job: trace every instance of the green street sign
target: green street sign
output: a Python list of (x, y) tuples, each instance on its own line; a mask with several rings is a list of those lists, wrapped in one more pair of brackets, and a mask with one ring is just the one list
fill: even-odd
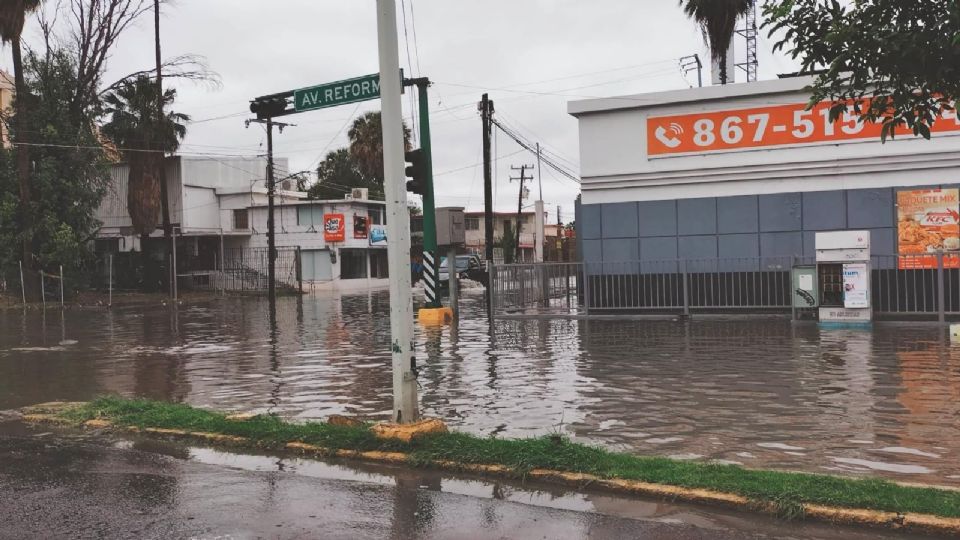
[(380, 77), (378, 73), (335, 82), (297, 90), (294, 91), (294, 106), (296, 112), (300, 112), (325, 108), (380, 98)]

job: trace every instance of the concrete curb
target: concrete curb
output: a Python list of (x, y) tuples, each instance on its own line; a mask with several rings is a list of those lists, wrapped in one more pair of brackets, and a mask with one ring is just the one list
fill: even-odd
[[(630, 480), (604, 478), (589, 474), (540, 469), (534, 469), (522, 474), (505, 466), (489, 464), (470, 464), (448, 461), (431, 461), (429, 467), (455, 472), (469, 472), (483, 475), (516, 478), (520, 476), (579, 489), (589, 486), (622, 495), (639, 495), (693, 503), (707, 504), (745, 511), (779, 515), (779, 508), (772, 502), (758, 502), (743, 496), (702, 489), (681, 487)], [(801, 505), (803, 518), (835, 524), (952, 536), (960, 536), (960, 518), (947, 518), (924, 514), (907, 514), (861, 509), (834, 507), (807, 503)], [(195, 439), (221, 445), (253, 447), (259, 446), (248, 438), (223, 434), (159, 428), (140, 428), (129, 426), (118, 426), (107, 420), (96, 419), (83, 422), (83, 427), (90, 429), (108, 429), (159, 436)], [(285, 443), (286, 449), (304, 454), (400, 465), (410, 465), (407, 453), (334, 449), (298, 442)], [(23, 422), (72, 426), (77, 424), (37, 408), (27, 408), (22, 417)]]

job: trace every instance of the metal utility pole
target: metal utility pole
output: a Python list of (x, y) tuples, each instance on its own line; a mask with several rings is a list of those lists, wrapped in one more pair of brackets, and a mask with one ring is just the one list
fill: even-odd
[(518, 262), (520, 251), (520, 236), (522, 217), (522, 205), (524, 193), (524, 184), (526, 180), (525, 172), (527, 168), (532, 168), (532, 165), (524, 165), (519, 167), (511, 167), (512, 170), (519, 170), (520, 174), (519, 178), (514, 177), (510, 177), (510, 181), (519, 180), (520, 183), (518, 199), (518, 208), (516, 218), (515, 246), (514, 247), (514, 262)]
[(276, 299), (275, 276), (275, 257), (276, 259), (275, 242), (274, 198), (275, 192), (273, 150), (273, 121), (271, 117), (266, 120), (267, 134), (267, 147), (268, 151), (267, 158), (266, 178), (268, 201), (268, 217), (267, 226), (268, 248), (268, 296), (270, 305), (274, 306)]
[[(165, 242), (165, 252), (169, 253), (173, 245), (168, 193), (165, 164), (166, 160), (166, 153), (162, 152), (157, 156), (158, 164), (158, 173), (160, 186), (161, 212), (162, 224)], [(156, 105), (159, 125), (163, 124), (164, 114), (164, 100), (160, 32), (160, 0), (154, 0), (155, 59), (157, 76), (156, 80), (157, 90), (157, 101)], [(175, 267), (168, 275), (168, 279), (177, 280)]]
[(275, 221), (274, 217), (275, 209), (275, 189), (276, 185), (275, 174), (273, 144), (273, 128), (277, 127), (282, 134), (284, 127), (290, 127), (294, 124), (275, 122), (270, 116), (264, 119), (247, 120), (245, 124), (256, 123), (265, 124), (267, 133), (267, 164), (265, 173), (268, 202), (267, 234), (268, 240), (268, 296), (271, 306), (276, 302), (275, 272), (275, 265), (277, 256), (275, 238)]
[(542, 183), (541, 164), (541, 153), (540, 146), (539, 142), (536, 143), (537, 163), (538, 180), (539, 190), (539, 200), (543, 201)]
[(410, 268), (410, 244), (409, 213), (407, 206), (401, 95), (401, 80), (395, 75), (400, 71), (395, 0), (376, 0), (379, 55), (382, 131), (383, 135), (384, 183), (387, 212), (388, 266), (390, 281), (391, 341), (393, 380), (393, 420), (398, 423), (416, 422), (419, 417), (416, 380), (417, 371), (414, 350), (414, 322)]
[(493, 261), (494, 225), (493, 210), (491, 142), (492, 126), (491, 117), (494, 111), (494, 102), (488, 99), (488, 94), (483, 94), (479, 107), (482, 120), (483, 158), (484, 192), (485, 256), (489, 266)]
[(744, 28), (735, 31), (736, 33), (744, 38), (746, 46), (746, 58), (744, 62), (735, 64), (736, 66), (746, 72), (747, 82), (757, 82), (758, 70), (757, 41), (758, 34), (758, 30), (756, 22), (756, 6), (754, 6), (746, 12)]
[(703, 67), (702, 62), (698, 54), (691, 55), (680, 58), (680, 67), (684, 75), (696, 69), (698, 77), (698, 87), (703, 87), (702, 76), (702, 71)]
[(433, 309), (442, 307), (438, 291), (439, 256), (437, 241), (436, 213), (434, 191), (431, 138), (429, 117), (428, 88), (431, 83), (428, 78), (423, 77), (415, 79), (408, 79), (403, 82), (405, 86), (416, 85), (418, 90), (420, 133), (420, 151), (422, 159), (422, 174), (423, 180), (422, 193), (423, 207), (422, 211), (424, 240), (423, 249), (424, 275), (429, 278), (425, 281), (426, 287), (427, 303), (426, 308)]

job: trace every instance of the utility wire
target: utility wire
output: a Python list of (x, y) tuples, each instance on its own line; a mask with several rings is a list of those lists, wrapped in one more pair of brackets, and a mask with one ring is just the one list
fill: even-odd
[[(491, 119), (491, 122), (519, 145), (532, 153), (536, 154), (535, 145), (504, 126), (497, 119)], [(544, 157), (541, 153), (541, 158), (542, 162), (573, 182), (580, 184), (580, 180), (576, 175), (557, 164), (548, 157)]]

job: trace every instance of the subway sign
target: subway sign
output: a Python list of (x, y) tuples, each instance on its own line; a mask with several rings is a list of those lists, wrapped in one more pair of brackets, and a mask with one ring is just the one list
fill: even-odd
[[(880, 138), (882, 125), (878, 123), (860, 123), (855, 113), (848, 111), (834, 122), (829, 121), (831, 102), (825, 101), (808, 110), (806, 104), (796, 104), (647, 118), (647, 149), (649, 157), (748, 149), (778, 146), (837, 143), (856, 140)], [(960, 132), (960, 119), (956, 111), (945, 111), (930, 129), (932, 133)], [(902, 126), (894, 133), (899, 136), (914, 136), (909, 128)]]

